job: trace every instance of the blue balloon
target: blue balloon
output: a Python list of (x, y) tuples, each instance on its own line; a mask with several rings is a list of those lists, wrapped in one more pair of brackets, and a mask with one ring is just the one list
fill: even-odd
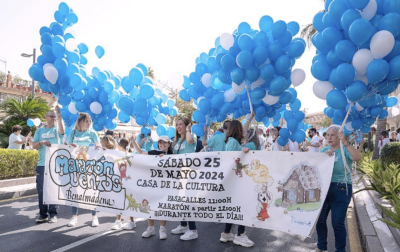
[(341, 82), (341, 84), (345, 86), (350, 84), (353, 82), (355, 75), (355, 71), (354, 67), (350, 64), (346, 63), (341, 63), (337, 68), (336, 73), (336, 77), (339, 82)]
[(372, 84), (374, 84), (384, 80), (389, 73), (390, 68), (389, 64), (386, 60), (382, 59), (376, 59), (371, 62), (368, 66), (367, 70), (367, 74), (368, 82)]
[(378, 118), (381, 119), (385, 119), (388, 115), (388, 111), (384, 109), (382, 109), (380, 113)]
[(34, 121), (32, 119), (28, 119), (27, 121), (27, 125), (30, 127), (33, 127), (34, 125)]
[(278, 144), (281, 146), (286, 146), (287, 142), (288, 144), (288, 139), (285, 139), (281, 137), (279, 137), (278, 140)]
[(300, 40), (293, 40), (289, 45), (289, 49), (288, 56), (293, 59), (298, 59), (304, 52), (306, 47), (305, 43), (304, 43)]
[(225, 70), (229, 70), (235, 67), (236, 63), (235, 64), (235, 59), (232, 55), (228, 54), (224, 54), (226, 55), (222, 56), (221, 60), (220, 64), (221, 63), (222, 68), (227, 69)]
[(96, 55), (99, 59), (103, 57), (105, 53), (104, 48), (101, 46), (97, 46), (95, 49), (95, 53)]
[(268, 49), (268, 53), (270, 60), (274, 61), (282, 55), (286, 53), (285, 52), (282, 48), (280, 44), (276, 42), (274, 42), (270, 44), (269, 45), (267, 49)]
[(292, 111), (299, 111), (301, 107), (301, 103), (299, 99), (295, 99), (295, 101), (290, 103), (289, 105)]
[(245, 77), (245, 73), (243, 69), (239, 68), (236, 68), (232, 70), (230, 76), (232, 80), (235, 84), (239, 85), (244, 82)]
[(286, 79), (281, 76), (277, 76), (273, 78), (270, 84), (270, 87), (269, 94), (274, 96), (278, 96), (282, 94), (285, 91)]
[(204, 124), (196, 124), (191, 127), (193, 128), (191, 128), (193, 133), (197, 135), (195, 136), (200, 136), (200, 137), (204, 135)]
[(156, 133), (159, 135), (157, 136), (162, 136), (167, 134), (168, 126), (165, 124), (160, 124), (162, 125), (158, 125), (156, 131)]
[(132, 68), (129, 73), (129, 78), (131, 82), (132, 82), (134, 86), (139, 86), (143, 80), (144, 76), (144, 75), (141, 69), (136, 67), (134, 68)]
[(241, 51), (237, 56), (236, 60), (238, 64), (239, 67), (243, 69), (247, 69), (251, 67), (253, 64), (253, 57), (251, 52), (247, 51)]
[(255, 64), (260, 65), (262, 65), (267, 60), (268, 56), (268, 50), (263, 46), (259, 46), (255, 48), (253, 52), (253, 57)]
[(389, 63), (389, 72), (387, 76), (387, 79), (390, 80), (395, 80), (400, 79), (400, 56), (395, 56)]
[(332, 90), (328, 93), (326, 98), (327, 102), (327, 105), (335, 109), (345, 109), (347, 104), (347, 98), (345, 94), (341, 91), (337, 89), (333, 89), (335, 90)]
[(119, 107), (124, 113), (128, 115), (132, 115), (133, 111), (134, 101), (128, 96), (123, 96), (118, 100)]
[(156, 121), (159, 125), (161, 124), (165, 124), (166, 122), (166, 116), (164, 114), (160, 113), (156, 116)]
[(280, 20), (278, 20), (273, 24), (272, 31), (272, 35), (274, 40), (282, 38), (285, 34), (287, 29), (287, 25), (284, 21)]
[[(260, 76), (263, 80), (268, 81), (273, 79), (275, 75), (275, 69), (271, 64), (267, 64), (263, 66), (262, 66), (260, 70)], [(239, 83), (234, 82), (237, 84)]]
[(273, 19), (269, 16), (266, 15), (262, 17), (261, 18), (259, 22), (259, 24), (260, 30), (264, 32), (268, 32), (272, 28), (274, 23)]
[(300, 28), (299, 24), (297, 22), (293, 21), (291, 23), (290, 21), (287, 25), (287, 28), (292, 34), (294, 36), (299, 32)]
[(367, 6), (370, 1), (368, 0), (349, 0), (349, 3), (356, 9), (362, 10), (363, 9)]
[(292, 98), (292, 94), (291, 92), (286, 90), (287, 91), (285, 91), (280, 95), (279, 99), (279, 103), (284, 104), (286, 104), (290, 102)]
[(387, 107), (392, 107), (397, 105), (398, 101), (399, 100), (395, 97), (391, 97), (387, 99), (386, 103)]
[(330, 46), (330, 49), (333, 49), (337, 43), (343, 39), (343, 37), (341, 33), (338, 28), (332, 27), (327, 27), (322, 33), (322, 37), (326, 43)]
[(253, 40), (250, 35), (246, 34), (243, 34), (239, 36), (238, 40), (238, 44), (239, 48), (243, 51), (245, 50), (250, 51), (252, 51), (255, 45)]
[[(400, 33), (400, 28), (398, 24), (400, 23), (400, 14), (398, 13), (392, 12), (383, 16), (380, 21), (378, 29), (381, 30), (386, 30), (392, 33), (394, 37), (397, 37)], [(384, 2), (388, 2), (390, 1), (386, 1)]]
[(289, 57), (285, 55), (282, 55), (276, 60), (275, 65), (275, 70), (277, 74), (281, 74), (285, 72), (290, 69), (291, 65), (291, 61)]
[(190, 97), (188, 93), (187, 94), (187, 90), (183, 89), (185, 90), (181, 90), (179, 93), (180, 100), (181, 99), (184, 101), (190, 101), (191, 98)]
[(313, 25), (315, 29), (319, 32), (322, 32), (325, 28), (325, 24), (324, 26), (323, 20), (322, 22), (325, 13), (324, 12), (320, 12), (316, 14), (313, 19)]
[(341, 27), (342, 27), (344, 31), (348, 31), (351, 24), (356, 20), (361, 18), (361, 15), (357, 10), (353, 9), (349, 9), (343, 13), (341, 20)]
[(140, 89), (140, 96), (145, 99), (149, 99), (154, 96), (154, 89), (152, 85), (148, 84), (144, 84)]
[(349, 30), (349, 36), (352, 42), (356, 45), (360, 46), (367, 42), (372, 36), (373, 34), (373, 28), (371, 24), (368, 20), (361, 18), (356, 20), (350, 25)]
[(239, 24), (238, 28), (238, 32), (239, 34), (248, 33), (250, 32), (251, 28), (249, 24), (245, 22), (243, 22)]
[(326, 81), (330, 78), (329, 77), (331, 70), (327, 62), (322, 60), (315, 61), (311, 68), (311, 72), (313, 76), (317, 79), (321, 81)]

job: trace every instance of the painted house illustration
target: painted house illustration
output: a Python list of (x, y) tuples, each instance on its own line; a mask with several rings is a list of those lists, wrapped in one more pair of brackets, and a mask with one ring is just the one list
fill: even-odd
[(306, 165), (302, 165), (299, 167), (295, 167), (290, 174), (289, 178), (282, 184), (283, 193), (281, 206), (286, 207), (296, 204), (310, 203), (315, 202), (319, 202), (321, 195), (321, 186), (320, 177), (317, 169)]

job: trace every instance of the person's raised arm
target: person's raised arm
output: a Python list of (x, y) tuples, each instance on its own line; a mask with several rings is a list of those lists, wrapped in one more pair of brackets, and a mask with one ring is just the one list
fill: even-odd
[(245, 124), (243, 127), (243, 132), (247, 132), (247, 131), (249, 128), (251, 122), (255, 116), (254, 110), (250, 115), (249, 119), (245, 121), (247, 122)]
[(60, 111), (60, 107), (57, 105), (55, 108), (57, 115), (58, 130), (60, 134), (64, 135), (65, 134), (65, 130), (62, 117)]
[(204, 134), (202, 140), (202, 144), (203, 146), (207, 146), (208, 145), (207, 142), (207, 133), (206, 135), (207, 131), (207, 125), (205, 125), (204, 128)]
[(144, 153), (143, 151), (139, 146), (135, 140), (133, 136), (132, 135), (133, 140), (132, 142), (133, 146), (138, 154), (148, 154), (146, 153), (148, 152)]
[(196, 142), (195, 141), (190, 131), (191, 125), (190, 123), (186, 128), (186, 140), (188, 144), (192, 144)]
[(348, 151), (351, 156), (351, 158), (353, 161), (357, 161), (361, 159), (362, 156), (360, 152), (355, 148), (352, 145), (348, 144), (348, 142), (345, 136), (343, 131), (341, 131), (338, 134), (338, 138), (339, 136), (340, 140), (344, 146), (345, 147), (346, 147)]

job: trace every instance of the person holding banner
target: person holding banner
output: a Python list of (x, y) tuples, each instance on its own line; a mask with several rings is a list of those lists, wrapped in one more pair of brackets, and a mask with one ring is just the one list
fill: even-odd
[[(242, 151), (247, 154), (250, 150), (248, 147), (244, 147), (240, 144), (243, 138), (243, 127), (241, 123), (237, 120), (233, 120), (229, 125), (224, 142), (226, 143), (225, 151)], [(255, 244), (249, 239), (245, 233), (245, 227), (242, 225), (238, 225), (238, 232), (236, 236), (231, 233), (231, 229), (233, 224), (228, 223), (225, 225), (225, 229), (223, 233), (221, 233), (220, 241), (223, 242), (233, 241), (234, 244), (240, 245), (246, 247), (250, 247)], [(254, 136), (258, 139), (258, 135)]]
[[(211, 151), (224, 151), (225, 149), (225, 144), (224, 139), (225, 141), (226, 132), (228, 128), (231, 121), (227, 120), (223, 123), (223, 133), (219, 134), (213, 134), (215, 135), (211, 138), (207, 140), (207, 136), (205, 133), (203, 136), (203, 141), (202, 139), (203, 146), (208, 148)], [(204, 132), (207, 132), (207, 126), (204, 127)]]
[[(97, 134), (91, 127), (92, 120), (89, 114), (85, 113), (79, 113), (79, 115), (76, 123), (74, 129), (70, 132), (66, 143), (74, 147), (81, 146), (95, 146), (96, 149), (101, 147), (99, 142), (99, 138)], [(72, 209), (72, 217), (68, 224), (69, 227), (72, 227), (76, 225), (78, 221), (77, 215), (78, 213), (78, 208), (73, 206)], [(93, 209), (92, 214), (92, 227), (99, 227), (99, 222), (95, 211)]]
[[(172, 141), (167, 137), (169, 136), (160, 136), (158, 140), (158, 150), (151, 150), (147, 152), (143, 152), (143, 151), (138, 145), (135, 141), (133, 141), (134, 147), (138, 154), (151, 155), (157, 155), (162, 156), (167, 154), (173, 154), (171, 143)], [(151, 236), (155, 235), (154, 220), (150, 219), (148, 219), (148, 227), (145, 232), (142, 233), (142, 237), (145, 238), (151, 237)], [(159, 236), (160, 240), (163, 240), (167, 238), (166, 229), (166, 221), (164, 220), (160, 220), (160, 225)]]
[[(326, 221), (330, 211), (331, 212), (332, 224), (334, 231), (336, 252), (345, 252), (347, 232), (346, 234), (345, 220), (348, 206), (352, 196), (352, 185), (350, 169), (353, 161), (357, 161), (361, 159), (361, 153), (349, 143), (338, 125), (333, 125), (328, 128), (327, 132), (328, 146), (322, 148), (319, 152), (324, 152), (331, 156), (335, 155), (335, 159), (331, 182), (327, 195), (322, 207), (321, 212), (316, 225), (318, 240), (316, 249), (312, 250), (312, 252), (316, 252), (327, 251), (327, 234), (328, 234)], [(340, 145), (340, 141), (343, 145), (343, 153), (340, 146)], [(344, 158), (342, 155), (344, 152)]]
[(62, 140), (65, 132), (63, 123), (60, 112), (60, 108), (56, 106), (57, 113), (53, 111), (46, 112), (46, 126), (36, 130), (33, 141), (32, 148), (38, 150), (39, 158), (38, 163), (36, 169), (36, 186), (38, 193), (39, 208), (39, 212), (40, 216), (36, 221), (36, 223), (42, 223), (48, 221), (49, 223), (53, 223), (57, 222), (57, 213), (58, 205), (47, 205), (43, 204), (43, 195), (44, 173), (46, 147), (51, 147), (51, 144), (62, 144)]
[[(176, 154), (194, 153), (196, 148), (196, 140), (197, 138), (195, 134), (191, 132), (191, 128), (190, 121), (188, 118), (180, 117), (176, 122), (176, 128), (174, 142), (172, 143), (173, 149), (173, 153)], [(184, 234), (179, 238), (182, 240), (192, 240), (198, 238), (198, 234), (195, 222), (193, 221), (185, 222), (187, 221), (181, 221), (180, 225), (176, 228), (171, 230), (171, 234)]]

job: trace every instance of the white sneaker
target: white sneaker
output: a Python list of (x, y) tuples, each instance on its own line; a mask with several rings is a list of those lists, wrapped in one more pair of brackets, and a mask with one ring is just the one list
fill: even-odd
[(75, 217), (72, 217), (69, 222), (68, 225), (68, 227), (72, 227), (76, 225), (78, 223), (78, 219), (76, 215)]
[(249, 239), (245, 233), (241, 234), (240, 236), (236, 235), (235, 236), (233, 242), (234, 244), (239, 245), (246, 247), (252, 247), (254, 244), (254, 242), (253, 242)]
[(314, 248), (316, 249), (309, 251), (312, 252), (327, 252), (327, 250), (321, 250), (317, 248)]
[(57, 216), (52, 216), (54, 217), (49, 217), (49, 221), (47, 222), (52, 223), (56, 223), (58, 219), (57, 220)]
[(155, 230), (154, 226), (148, 226), (148, 227), (145, 232), (142, 233), (142, 237), (144, 238), (147, 238), (151, 236), (155, 235)]
[(189, 229), (188, 230), (188, 226), (184, 226), (186, 227), (180, 225), (176, 228), (171, 230), (171, 233), (174, 234), (182, 234), (186, 233)]
[(123, 224), (123, 229), (126, 230), (131, 230), (136, 227), (136, 223), (131, 221), (130, 219), (129, 221)]
[(168, 239), (167, 238), (166, 228), (162, 226), (160, 226), (159, 235), (160, 240)]
[(99, 226), (99, 222), (97, 217), (94, 217), (92, 221), (92, 227), (98, 227)]
[(221, 233), (220, 241), (223, 242), (233, 241), (235, 237), (235, 235), (231, 233), (228, 234), (223, 232), (224, 233)]
[(113, 226), (112, 224), (111, 230), (121, 230), (122, 228), (122, 221), (120, 220), (116, 220), (114, 224)]
[(196, 239), (198, 238), (198, 235), (197, 230), (189, 230), (187, 231), (186, 231), (184, 235), (180, 236), (181, 241), (182, 240), (186, 240), (184, 241)]

